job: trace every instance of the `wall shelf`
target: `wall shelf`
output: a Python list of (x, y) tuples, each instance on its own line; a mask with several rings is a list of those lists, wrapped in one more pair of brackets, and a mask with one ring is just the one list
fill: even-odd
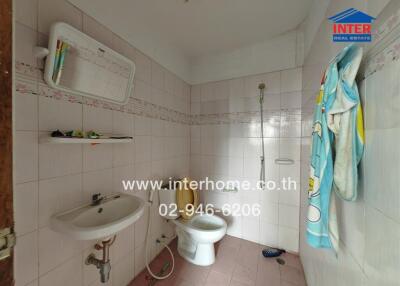
[(83, 138), (78, 138), (56, 137), (52, 137), (47, 135), (42, 137), (41, 137), (39, 141), (42, 144), (100, 144), (121, 143), (129, 143), (133, 142), (133, 138), (124, 138), (120, 139), (114, 138), (101, 138), (97, 139)]

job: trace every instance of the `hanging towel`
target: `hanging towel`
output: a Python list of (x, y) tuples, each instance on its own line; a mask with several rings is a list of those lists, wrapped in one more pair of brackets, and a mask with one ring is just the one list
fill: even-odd
[(337, 251), (339, 238), (337, 228), (335, 201), (334, 196), (332, 196), (333, 170), (333, 156), (332, 152), (333, 134), (328, 127), (326, 113), (332, 105), (334, 100), (336, 87), (334, 83), (337, 81), (336, 73), (331, 71), (336, 69), (336, 64), (331, 64), (326, 71), (321, 82), (321, 88), (316, 100), (316, 105), (314, 113), (313, 124), (311, 160), (308, 197), (309, 195), (309, 204), (307, 218), (307, 241), (312, 247), (319, 248), (331, 248)]
[(345, 48), (339, 56), (338, 67), (338, 81), (335, 101), (327, 114), (328, 118), (328, 127), (334, 134), (334, 144), (335, 148), (333, 188), (338, 196), (343, 200), (352, 201), (356, 200), (357, 196), (358, 166), (362, 156), (364, 148), (364, 136), (362, 110), (357, 86), (355, 79), (363, 54), (362, 48), (354, 45)]
[(348, 200), (355, 200), (357, 193), (357, 166), (363, 153), (364, 139), (362, 113), (358, 92), (355, 79), (362, 57), (362, 49), (355, 45), (349, 45), (331, 61), (322, 80), (320, 92), (317, 98), (313, 125), (311, 163), (309, 185), (309, 203), (307, 227), (307, 240), (310, 245), (317, 248), (331, 248), (337, 252), (338, 248), (339, 237), (336, 212), (335, 193), (341, 198)]

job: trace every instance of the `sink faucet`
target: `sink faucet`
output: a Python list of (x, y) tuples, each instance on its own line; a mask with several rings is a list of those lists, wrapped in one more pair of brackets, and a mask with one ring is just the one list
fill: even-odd
[(104, 198), (105, 197), (101, 196), (101, 193), (96, 193), (98, 194), (93, 194), (92, 197), (92, 201), (91, 205), (94, 206), (95, 206), (99, 205)]

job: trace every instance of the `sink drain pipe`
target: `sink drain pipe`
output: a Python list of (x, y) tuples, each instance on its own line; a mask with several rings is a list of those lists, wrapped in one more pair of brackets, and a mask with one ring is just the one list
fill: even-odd
[(109, 256), (109, 249), (110, 247), (114, 242), (116, 238), (115, 234), (114, 237), (110, 239), (101, 242), (101, 245), (97, 243), (95, 246), (96, 251), (97, 250), (102, 250), (102, 259), (97, 259), (93, 253), (89, 255), (86, 259), (85, 264), (88, 265), (95, 265), (98, 270), (99, 268), (100, 275), (100, 279), (102, 283), (106, 283), (109, 280), (111, 268)]

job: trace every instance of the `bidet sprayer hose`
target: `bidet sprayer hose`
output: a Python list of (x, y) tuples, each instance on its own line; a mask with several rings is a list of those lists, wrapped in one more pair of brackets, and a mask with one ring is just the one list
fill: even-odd
[(161, 240), (158, 240), (168, 251), (170, 253), (172, 261), (172, 266), (171, 270), (167, 275), (163, 276), (158, 276), (151, 271), (148, 260), (148, 250), (149, 234), (151, 227), (151, 214), (152, 198), (154, 191), (151, 191), (148, 205), (149, 213), (147, 228), (145, 242), (146, 246), (145, 247), (145, 261), (146, 267), (150, 275), (154, 278), (160, 280), (166, 279), (167, 278), (173, 273), (174, 269), (174, 264), (175, 262), (173, 253), (169, 246)]

